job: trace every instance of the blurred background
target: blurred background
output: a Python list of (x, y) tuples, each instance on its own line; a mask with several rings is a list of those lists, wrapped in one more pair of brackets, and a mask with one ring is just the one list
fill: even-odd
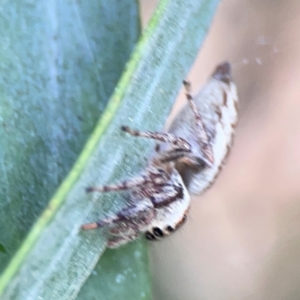
[[(218, 63), (227, 60), (231, 62), (233, 69), (233, 76), (238, 87), (240, 102), (240, 119), (233, 148), (228, 163), (212, 188), (200, 197), (193, 199), (190, 219), (181, 231), (160, 243), (151, 244), (151, 261), (153, 269), (153, 281), (156, 300), (235, 299), (300, 299), (300, 33), (300, 0), (222, 0), (204, 45), (188, 77), (192, 82), (194, 90), (198, 90), (208, 77)], [(143, 17), (143, 25), (146, 25), (158, 1), (140, 0)], [(182, 91), (171, 118), (185, 102)]]

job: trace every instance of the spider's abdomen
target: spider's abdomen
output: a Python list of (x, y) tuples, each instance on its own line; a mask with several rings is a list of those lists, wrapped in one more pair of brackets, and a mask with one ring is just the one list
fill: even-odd
[[(213, 183), (228, 155), (231, 147), (235, 128), (238, 116), (237, 107), (238, 100), (236, 87), (232, 80), (230, 72), (230, 66), (227, 62), (218, 66), (207, 83), (198, 94), (194, 98), (197, 107), (207, 132), (209, 143), (212, 149), (214, 160), (211, 166), (207, 167), (200, 163), (190, 166), (185, 163), (184, 159), (176, 164), (176, 167), (183, 179), (184, 183), (192, 194), (200, 194), (205, 190)], [(195, 126), (192, 113), (188, 105), (179, 113), (171, 125), (169, 132), (186, 139), (192, 146), (192, 152), (191, 156), (195, 162), (200, 161), (204, 156), (195, 134)]]

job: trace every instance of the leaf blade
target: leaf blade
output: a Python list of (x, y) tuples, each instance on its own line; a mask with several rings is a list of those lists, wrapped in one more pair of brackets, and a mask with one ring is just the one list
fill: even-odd
[[(209, 23), (216, 8), (218, 1), (200, 1), (196, 3), (188, 1), (183, 4), (179, 1), (161, 1), (157, 13), (144, 36), (137, 47), (126, 72), (123, 76), (107, 109), (113, 106), (114, 101), (122, 100), (114, 118), (114, 122), (105, 129), (105, 136), (99, 137), (101, 120), (94, 133), (80, 157), (81, 158), (88, 149), (92, 150), (93, 155), (86, 163), (86, 167), (79, 180), (72, 189), (58, 212), (44, 231), (34, 248), (28, 256), (19, 273), (6, 291), (6, 295), (16, 290), (26, 300), (26, 295), (22, 287), (22, 274), (30, 273), (33, 267), (37, 267), (48, 262), (45, 258), (38, 262), (34, 261), (34, 253), (38, 254), (45, 244), (54, 249), (56, 245), (51, 244), (45, 237), (47, 229), (61, 241), (67, 238), (67, 243), (57, 248), (61, 250), (64, 245), (64, 254), (68, 254), (68, 264), (75, 266), (74, 271), (80, 269), (81, 273), (73, 278), (71, 290), (68, 283), (63, 288), (64, 297), (73, 297), (78, 291), (74, 286), (75, 281), (78, 287), (82, 284), (104, 247), (104, 239), (99, 236), (102, 234), (89, 233), (78, 235), (76, 229), (84, 222), (85, 216), (91, 213), (103, 210), (105, 203), (99, 203), (85, 207), (82, 200), (85, 196), (83, 192), (83, 186), (99, 182), (103, 183), (114, 177), (120, 178), (130, 170), (136, 170), (142, 167), (140, 152), (150, 153), (149, 146), (137, 140), (134, 145), (116, 131), (120, 125), (142, 124), (145, 129), (160, 129), (168, 113), (183, 76), (188, 70), (204, 37), (206, 28), (196, 22), (204, 14), (204, 26)], [(56, 273), (52, 272), (48, 279), (52, 280), (56, 277), (60, 283), (69, 274), (60, 272), (64, 266), (55, 261)], [(62, 217), (70, 221), (69, 225), (72, 229), (68, 230), (61, 225), (64, 232), (57, 230)], [(115, 200), (108, 196), (112, 203), (110, 209), (115, 210), (119, 208), (122, 202)], [(115, 159), (113, 172), (108, 167), (107, 162), (113, 162)], [(134, 104), (138, 107), (137, 111), (129, 110)], [(50, 298), (57, 297), (57, 292), (52, 291)], [(38, 278), (31, 276), (31, 283), (36, 282)], [(32, 295), (40, 295), (37, 287)], [(82, 265), (75, 263), (83, 257)], [(123, 168), (116, 162), (124, 162)], [(96, 149), (89, 148), (97, 143)], [(187, 37), (187, 34), (192, 31), (193, 35)], [(173, 34), (177, 34), (176, 38), (172, 41)], [(105, 156), (101, 149), (106, 149)], [(84, 216), (80, 215), (79, 211), (84, 212)], [(149, 115), (150, 106), (153, 112)], [(133, 169), (129, 164), (135, 165)], [(76, 202), (76, 210), (73, 209)], [(168, 71), (172, 69), (172, 74)], [(167, 27), (167, 36), (165, 33)]]

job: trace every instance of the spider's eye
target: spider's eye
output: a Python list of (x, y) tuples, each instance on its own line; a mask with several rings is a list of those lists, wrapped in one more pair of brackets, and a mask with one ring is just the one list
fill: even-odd
[(171, 226), (167, 226), (166, 229), (166, 230), (170, 232), (174, 232), (175, 230), (175, 228)]
[(153, 232), (155, 236), (160, 237), (162, 237), (164, 235), (161, 229), (157, 227), (155, 227), (154, 229), (153, 227)]
[(146, 233), (145, 237), (146, 235), (146, 239), (151, 240), (155, 240), (156, 239), (154, 235), (150, 232), (149, 231), (147, 232)]

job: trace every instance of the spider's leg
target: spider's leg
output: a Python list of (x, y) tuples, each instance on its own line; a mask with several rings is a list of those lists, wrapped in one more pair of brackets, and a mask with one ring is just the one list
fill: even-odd
[(139, 225), (140, 224), (144, 225), (149, 223), (153, 219), (154, 215), (153, 204), (149, 201), (138, 201), (137, 203), (122, 210), (111, 217), (107, 217), (99, 221), (91, 223), (83, 224), (80, 229), (86, 230), (100, 228), (109, 225), (117, 224), (115, 225), (121, 224), (119, 229), (123, 228), (121, 223), (125, 223), (125, 226), (135, 229), (138, 229)]
[(103, 227), (107, 225), (112, 224), (118, 220), (118, 217), (115, 215), (116, 216), (108, 217), (97, 222), (88, 223), (81, 225), (81, 229), (83, 230), (87, 230), (99, 228)]
[(114, 226), (109, 229), (109, 233), (112, 237), (113, 236), (130, 235), (136, 232), (136, 229), (131, 227), (129, 223), (123, 223), (125, 222), (117, 224), (116, 225), (118, 226)]
[(121, 222), (130, 221), (134, 223), (135, 223), (135, 221), (146, 223), (148, 223), (153, 219), (154, 215), (153, 205), (151, 201), (145, 198), (138, 200), (132, 205), (126, 208), (125, 208), (118, 213), (117, 214), (118, 220), (116, 221)]
[(94, 187), (87, 187), (86, 190), (87, 193), (94, 192), (105, 192), (116, 191), (127, 190), (139, 187), (143, 185), (149, 181), (149, 178), (145, 175), (139, 175), (141, 176), (134, 177), (123, 181), (117, 184), (106, 185), (102, 186)]
[(117, 248), (123, 245), (128, 243), (129, 242), (136, 240), (138, 237), (138, 233), (136, 233), (129, 235), (125, 235), (116, 237), (112, 237), (108, 239), (107, 244), (107, 248), (108, 248), (112, 249)]
[(175, 146), (176, 149), (190, 151), (191, 147), (189, 143), (184, 139), (180, 137), (176, 137), (176, 136), (170, 133), (158, 132), (146, 131), (142, 132), (137, 130), (134, 130), (126, 126), (122, 126), (121, 129), (126, 132), (133, 136), (140, 137), (142, 137), (157, 140), (163, 142), (169, 143)]
[(202, 149), (206, 159), (211, 163), (215, 162), (214, 161), (213, 151), (211, 146), (209, 143), (209, 141), (206, 128), (195, 102), (192, 95), (191, 94), (191, 86), (190, 82), (186, 81), (182, 81), (186, 91), (186, 97), (188, 101), (190, 107), (194, 115), (195, 119), (196, 131), (198, 138), (199, 143)]

